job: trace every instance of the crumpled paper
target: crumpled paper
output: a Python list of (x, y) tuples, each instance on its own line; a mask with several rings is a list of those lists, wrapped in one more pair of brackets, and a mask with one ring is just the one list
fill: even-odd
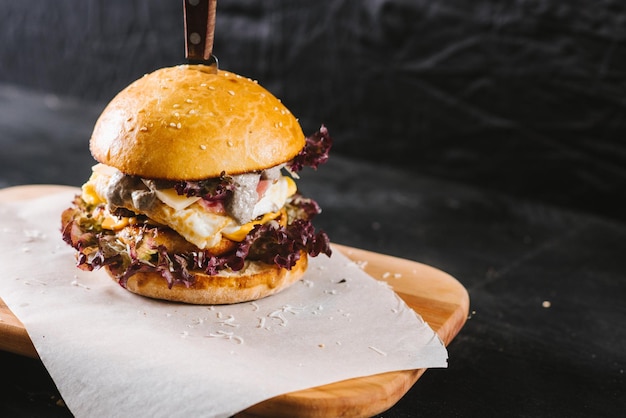
[(447, 350), (432, 329), (385, 284), (370, 277), (356, 264), (336, 250), (330, 258), (322, 256), (310, 260), (310, 267), (303, 279), (281, 293), (255, 302), (224, 306), (197, 306), (158, 301), (135, 295), (121, 288), (102, 271), (84, 272), (75, 267), (74, 251), (62, 241), (60, 233), (60, 214), (70, 203), (76, 190), (70, 190), (27, 201), (0, 204), (0, 257), (3, 275), (0, 279), (0, 296), (25, 326), (41, 358), (70, 410), (77, 417), (107, 416), (128, 417), (175, 417), (179, 416), (228, 417), (261, 401), (283, 394), (346, 379), (391, 371), (447, 366)]

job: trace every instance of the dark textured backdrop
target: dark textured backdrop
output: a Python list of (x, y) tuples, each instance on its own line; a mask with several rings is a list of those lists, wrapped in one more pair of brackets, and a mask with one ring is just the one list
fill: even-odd
[[(278, 96), (298, 115), (306, 132), (327, 123), (336, 141), (336, 152), (408, 168), (417, 175), (432, 176), (478, 185), (498, 191), (624, 219), (626, 215), (618, 202), (626, 187), (625, 105), (626, 73), (626, 7), (622, 0), (586, 1), (531, 0), (527, 1), (395, 0), (270, 0), (218, 0), (215, 52), (222, 67), (257, 79)], [(0, 82), (104, 103), (128, 83), (152, 69), (183, 62), (182, 4), (180, 0), (33, 0), (26, 2), (0, 0)]]

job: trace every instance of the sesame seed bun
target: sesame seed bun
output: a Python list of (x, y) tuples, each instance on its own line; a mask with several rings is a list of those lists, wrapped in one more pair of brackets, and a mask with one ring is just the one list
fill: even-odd
[(153, 179), (182, 180), (198, 180), (220, 176), (222, 172), (233, 175), (270, 168), (290, 160), (304, 147), (305, 137), (297, 120), (279, 100), (256, 82), (232, 73), (220, 70), (216, 75), (207, 65), (181, 65), (174, 67), (162, 68), (139, 79), (120, 92), (106, 107), (97, 121), (90, 142), (91, 153), (97, 161), (116, 168), (123, 173)]

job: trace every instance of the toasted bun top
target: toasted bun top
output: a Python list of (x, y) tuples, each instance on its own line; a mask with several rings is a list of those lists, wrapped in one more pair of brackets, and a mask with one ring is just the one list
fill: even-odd
[(269, 168), (291, 160), (305, 145), (304, 135), (298, 121), (280, 101), (256, 82), (232, 73), (220, 70), (216, 75), (209, 67), (201, 65), (182, 65), (174, 67), (162, 68), (139, 79), (120, 92), (106, 107), (97, 121), (90, 142), (91, 153), (97, 161), (116, 168), (125, 173), (146, 178), (177, 180), (197, 180), (219, 176), (223, 171), (227, 174), (237, 174)]

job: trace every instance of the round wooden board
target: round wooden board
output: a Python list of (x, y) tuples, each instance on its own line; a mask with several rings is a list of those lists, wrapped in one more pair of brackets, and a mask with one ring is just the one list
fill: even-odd
[[(334, 248), (362, 266), (366, 272), (376, 279), (386, 281), (402, 299), (424, 319), (439, 336), (447, 346), (465, 324), (469, 310), (469, 297), (467, 291), (455, 278), (435, 268), (417, 262), (341, 245), (333, 244)], [(424, 373), (425, 369), (418, 369), (386, 373), (347, 380), (278, 396), (255, 405), (235, 416), (240, 417), (306, 417), (313, 418), (346, 416), (355, 417), (369, 417), (385, 411), (394, 405)], [(36, 352), (22, 324), (0, 299), (0, 313), (3, 320), (0, 324), (0, 349), (35, 357)], [(27, 200), (46, 195), (75, 189), (68, 186), (48, 185), (18, 186), (0, 190), (0, 202)]]

